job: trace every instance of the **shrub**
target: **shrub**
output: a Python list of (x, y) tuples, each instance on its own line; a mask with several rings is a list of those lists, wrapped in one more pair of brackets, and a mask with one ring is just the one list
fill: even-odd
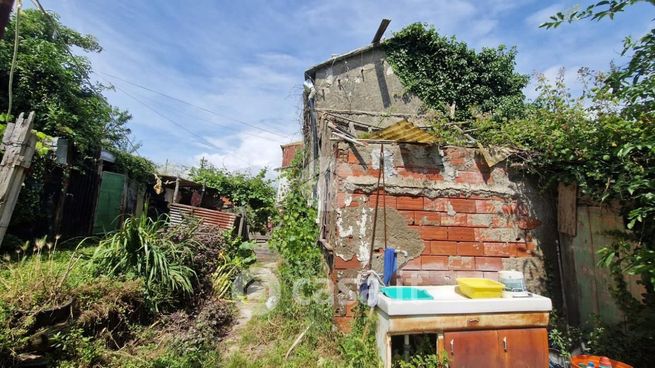
[(191, 255), (189, 240), (177, 243), (165, 232), (166, 222), (163, 217), (153, 220), (146, 215), (146, 210), (140, 216), (129, 218), (124, 222), (122, 228), (105, 239), (101, 240), (93, 256), (93, 260), (99, 273), (130, 278), (135, 277), (143, 277), (147, 299), (154, 310), (158, 311), (163, 306), (173, 306), (176, 297), (181, 296), (185, 297), (193, 293), (193, 280), (195, 276), (194, 270), (188, 266)]

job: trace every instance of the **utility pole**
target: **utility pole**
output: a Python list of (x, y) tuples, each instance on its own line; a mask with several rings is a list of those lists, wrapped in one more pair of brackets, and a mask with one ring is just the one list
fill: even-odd
[(0, 39), (4, 37), (5, 29), (9, 20), (12, 9), (14, 4), (14, 0), (0, 0)]
[(36, 144), (36, 137), (31, 131), (34, 115), (32, 111), (26, 120), (21, 113), (15, 123), (8, 123), (0, 145), (0, 149), (5, 151), (1, 162), (0, 160), (0, 245), (1, 245), (7, 229), (23, 183), (26, 174), (26, 170), (30, 167)]

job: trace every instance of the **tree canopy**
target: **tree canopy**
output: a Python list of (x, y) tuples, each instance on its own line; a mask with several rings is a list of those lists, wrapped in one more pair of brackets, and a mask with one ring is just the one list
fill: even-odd
[(452, 37), (448, 38), (438, 34), (434, 27), (429, 27), (420, 23), (415, 23), (404, 28), (384, 43), (388, 59), (407, 90), (418, 96), (425, 104), (434, 109), (446, 112), (454, 103), (456, 119), (469, 119), (476, 112), (509, 114), (522, 104), (524, 97), (522, 90), (527, 84), (529, 77), (515, 72), (516, 49), (500, 46), (496, 48), (484, 48), (478, 52)]
[[(100, 149), (113, 147), (125, 150), (127, 146), (127, 137), (130, 131), (126, 126), (131, 117), (127, 112), (112, 106), (101, 93), (109, 87), (96, 83), (90, 83), (91, 65), (86, 57), (73, 55), (68, 51), (72, 48), (86, 52), (101, 52), (101, 46), (92, 35), (84, 35), (61, 24), (56, 14), (51, 13), (49, 17), (37, 10), (25, 10), (20, 13), (19, 30), (19, 44), (15, 69), (13, 92), (13, 104), (11, 115), (34, 110), (36, 112), (35, 129), (48, 135), (68, 138), (82, 157), (96, 158)], [(8, 93), (7, 88), (14, 44), (16, 24), (15, 14), (7, 27), (4, 39), (0, 45), (0, 106), (8, 107)], [(5, 116), (5, 120), (12, 120), (13, 116)]]

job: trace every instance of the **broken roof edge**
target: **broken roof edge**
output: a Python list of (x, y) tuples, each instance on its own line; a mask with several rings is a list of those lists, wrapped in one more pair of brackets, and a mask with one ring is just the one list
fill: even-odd
[(381, 47), (384, 42), (384, 40), (376, 43), (372, 43), (367, 45), (350, 51), (345, 53), (334, 56), (329, 59), (322, 62), (311, 67), (305, 71), (305, 78), (311, 76), (313, 80), (313, 74), (318, 70), (339, 61), (344, 60), (351, 57), (359, 54), (365, 52)]
[(301, 141), (297, 141), (284, 144), (281, 144), (280, 147), (283, 148), (294, 146), (300, 145), (304, 145), (304, 141), (300, 140)]

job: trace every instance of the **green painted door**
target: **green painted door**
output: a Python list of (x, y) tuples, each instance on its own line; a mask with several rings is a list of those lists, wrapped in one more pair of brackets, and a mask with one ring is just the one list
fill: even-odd
[(124, 175), (111, 172), (103, 172), (96, 208), (94, 220), (93, 233), (98, 234), (105, 233), (117, 229), (119, 224), (119, 218), (121, 214), (121, 209), (123, 200), (125, 177)]

